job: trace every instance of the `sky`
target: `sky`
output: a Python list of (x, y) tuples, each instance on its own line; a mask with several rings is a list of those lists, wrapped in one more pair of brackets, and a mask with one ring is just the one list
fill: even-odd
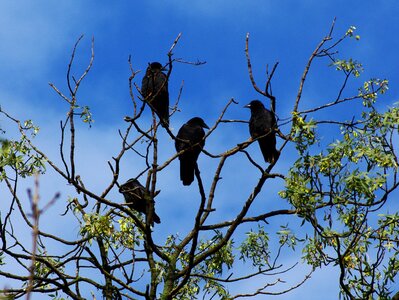
[[(73, 46), (80, 36), (84, 36), (78, 48), (73, 73), (79, 75), (86, 66), (90, 57), (90, 45), (93, 37), (95, 57), (93, 66), (79, 91), (78, 100), (80, 104), (89, 106), (95, 121), (90, 129), (86, 124), (78, 124), (77, 147), (78, 170), (88, 187), (99, 192), (112, 179), (106, 162), (117, 154), (120, 146), (118, 131), (127, 127), (122, 117), (133, 113), (127, 84), (130, 74), (128, 58), (131, 54), (133, 68), (141, 71), (135, 81), (138, 85), (149, 61), (167, 62), (167, 53), (178, 34), (182, 34), (173, 56), (188, 61), (205, 61), (202, 66), (175, 63), (169, 85), (171, 104), (177, 99), (180, 87), (184, 81), (179, 111), (171, 120), (171, 128), (174, 133), (192, 116), (201, 116), (208, 125), (212, 125), (229, 99), (233, 98), (240, 104), (232, 106), (227, 115), (231, 119), (249, 120), (249, 111), (241, 107), (260, 96), (252, 87), (249, 79), (244, 49), (246, 33), (250, 34), (249, 45), (255, 79), (260, 86), (264, 85), (264, 69), (278, 61), (279, 65), (273, 81), (273, 92), (277, 99), (276, 113), (280, 119), (289, 117), (298, 89), (300, 77), (309, 57), (320, 40), (328, 33), (335, 17), (334, 37), (339, 37), (351, 26), (356, 26), (360, 39), (345, 42), (340, 49), (343, 58), (353, 57), (363, 63), (365, 70), (360, 80), (354, 82), (353, 89), (369, 78), (389, 78), (390, 89), (381, 106), (391, 105), (399, 100), (398, 54), (399, 6), (396, 0), (372, 1), (255, 0), (239, 1), (216, 0), (212, 1), (117, 1), (113, 3), (102, 1), (22, 1), (1, 1), (0, 6), (0, 103), (2, 109), (21, 120), (31, 119), (42, 129), (35, 142), (58, 164), (59, 121), (65, 118), (68, 106), (49, 86), (50, 82), (67, 93), (66, 72)], [(194, 215), (191, 195), (196, 186), (182, 189), (178, 177), (178, 164), (176, 160), (159, 179), (160, 195), (157, 199), (156, 209), (162, 220), (157, 236), (161, 241), (169, 232), (185, 233), (180, 224), (188, 224)], [(224, 177), (227, 187), (219, 192), (215, 208), (222, 213), (214, 217), (214, 222), (225, 216), (233, 216), (260, 176), (255, 170), (249, 169), (247, 161), (242, 157), (226, 165)], [(309, 75), (304, 92), (302, 109), (335, 97), (340, 81), (326, 60), (316, 63)], [(279, 298), (284, 299), (330, 299), (338, 299), (338, 281), (334, 268), (319, 271), (301, 288)], [(250, 135), (245, 124), (225, 125), (207, 140), (206, 149), (216, 154), (247, 139)], [(59, 190), (64, 200), (73, 191), (49, 171), (41, 180), (41, 197), (48, 200)], [(287, 206), (277, 195), (284, 183), (266, 184), (261, 197), (265, 201), (254, 203), (253, 213), (264, 209), (265, 202), (273, 209)], [(121, 168), (121, 181), (134, 177), (142, 166), (132, 153), (126, 157)], [(201, 156), (199, 163), (205, 185), (209, 185), (216, 161)], [(174, 145), (167, 135), (160, 133), (161, 147), (160, 159), (164, 160), (174, 154)], [(274, 171), (286, 174), (296, 157), (283, 154)], [(65, 233), (69, 220), (60, 219), (52, 229), (76, 237), (77, 227)], [(0, 127), (6, 131), (5, 137), (13, 136), (16, 132), (1, 115)], [(335, 140), (334, 132), (327, 129), (323, 138), (327, 143)], [(248, 148), (252, 156), (260, 161), (259, 150), (255, 144)], [(350, 118), (352, 111), (341, 111), (335, 115), (341, 119)], [(52, 217), (42, 217), (42, 225), (52, 227)], [(0, 287), (8, 284), (6, 279), (0, 277)], [(123, 201), (116, 191), (112, 196), (118, 201)], [(32, 180), (26, 180), (25, 186), (32, 186)], [(297, 272), (289, 278), (295, 282)], [(144, 118), (151, 117), (146, 109)], [(58, 213), (55, 208), (49, 214)], [(245, 288), (237, 285), (236, 290)]]

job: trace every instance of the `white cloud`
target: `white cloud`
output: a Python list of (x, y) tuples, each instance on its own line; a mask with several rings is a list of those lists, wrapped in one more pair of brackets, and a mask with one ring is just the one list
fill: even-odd
[[(51, 7), (43, 6), (38, 3), (28, 2), (26, 0), (22, 8), (20, 3), (6, 2), (1, 3), (0, 8), (1, 13), (0, 24), (0, 37), (2, 41), (0, 48), (2, 54), (1, 58), (6, 65), (11, 65), (15, 67), (24, 69), (28, 67), (35, 68), (35, 72), (42, 70), (46, 65), (48, 58), (53, 56), (55, 51), (61, 47), (64, 47), (68, 41), (64, 37), (69, 28), (68, 27), (73, 25), (72, 17), (68, 24), (65, 11), (72, 11), (59, 2), (54, 6), (49, 3), (47, 5)], [(27, 58), (29, 58), (29, 65), (27, 65)]]
[(0, 63), (2, 67), (0, 71), (3, 83), (8, 83), (1, 88), (11, 87), (17, 87), (21, 89), (31, 89), (31, 84), (43, 84), (42, 76), (60, 65), (65, 70), (73, 44), (81, 34), (93, 35), (95, 28), (111, 19), (115, 12), (113, 7), (104, 7), (100, 6), (95, 8), (90, 5), (78, 2), (60, 1), (55, 2), (42, 0), (38, 1), (4, 2), (0, 3), (0, 56)]

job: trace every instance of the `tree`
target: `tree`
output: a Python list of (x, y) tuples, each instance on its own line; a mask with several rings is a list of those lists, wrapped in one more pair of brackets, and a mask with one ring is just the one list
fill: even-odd
[[(338, 39), (333, 38), (334, 21), (329, 32), (318, 44), (306, 64), (289, 119), (278, 119), (278, 149), (281, 157), (264, 167), (252, 157), (247, 149), (255, 140), (250, 138), (216, 154), (205, 146), (203, 155), (217, 163), (209, 187), (205, 187), (199, 166), (194, 170), (199, 193), (190, 196), (190, 201), (198, 199), (195, 218), (187, 235), (170, 233), (161, 246), (154, 236), (160, 225), (152, 226), (153, 202), (148, 200), (148, 212), (144, 216), (109, 198), (112, 191), (118, 190), (120, 170), (127, 153), (134, 154), (144, 167), (139, 174), (132, 174), (132, 178), (141, 178), (151, 200), (163, 195), (157, 191), (157, 180), (181, 153), (174, 153), (166, 160), (159, 160), (159, 137), (164, 131), (173, 143), (177, 136), (168, 128), (162, 128), (153, 112), (151, 125), (140, 120), (147, 111), (144, 97), (135, 83), (137, 73), (129, 57), (130, 74), (129, 83), (134, 115), (126, 117), (126, 129), (119, 132), (121, 143), (120, 151), (108, 163), (112, 179), (101, 193), (89, 189), (77, 171), (75, 147), (78, 116), (85, 123), (92, 124), (90, 108), (79, 103), (78, 90), (92, 66), (94, 58), (94, 41), (89, 65), (78, 79), (72, 75), (75, 52), (82, 36), (74, 46), (67, 72), (68, 95), (50, 83), (52, 88), (69, 107), (66, 117), (60, 124), (60, 164), (53, 161), (33, 141), (39, 129), (30, 121), (23, 122), (1, 110), (2, 115), (19, 129), (20, 138), (3, 144), (0, 157), (1, 179), (9, 193), (8, 210), (1, 213), (1, 263), (15, 266), (13, 272), (0, 271), (0, 275), (9, 279), (13, 287), (3, 288), (3, 295), (12, 299), (39, 293), (58, 299), (87, 299), (94, 290), (100, 291), (106, 299), (194, 299), (200, 295), (206, 298), (234, 299), (286, 293), (302, 285), (317, 268), (335, 264), (340, 271), (339, 284), (343, 299), (387, 299), (393, 292), (390, 287), (399, 269), (397, 241), (399, 214), (388, 214), (387, 206), (398, 188), (397, 170), (398, 162), (395, 144), (398, 132), (399, 109), (395, 106), (381, 112), (376, 104), (377, 98), (388, 90), (388, 80), (369, 79), (354, 93), (348, 92), (354, 78), (361, 76), (362, 64), (352, 59), (340, 59), (338, 49), (343, 42), (359, 39), (353, 26)], [(64, 217), (73, 216), (79, 230), (79, 237), (75, 239), (43, 231), (40, 221), (47, 209), (61, 199), (58, 193), (46, 204), (39, 203), (38, 178), (34, 192), (29, 192), (30, 206), (25, 205), (19, 183), (24, 178), (45, 172), (47, 167), (51, 169), (76, 190), (65, 205)], [(222, 175), (238, 157), (245, 157), (248, 166), (257, 170), (259, 178), (233, 217), (214, 223), (211, 217), (219, 212), (212, 207), (224, 188)], [(332, 68), (343, 75), (336, 98), (302, 110), (304, 85), (315, 60), (327, 60)], [(285, 188), (276, 195), (265, 194), (268, 201), (281, 197), (281, 209), (263, 211), (254, 214), (249, 210), (259, 198), (268, 181), (283, 181)], [(271, 87), (278, 63), (270, 71), (266, 70), (265, 89), (259, 88), (253, 75), (247, 34), (245, 49), (250, 79), (254, 88), (276, 113), (276, 98)], [(283, 254), (302, 251), (302, 258), (312, 269), (309, 274), (305, 273), (293, 284), (287, 287), (281, 277), (286, 276), (298, 264), (288, 265)], [(228, 119), (227, 114), (237, 101), (230, 99), (204, 138), (223, 132), (223, 126), (237, 126), (248, 121)], [(229, 289), (235, 283), (257, 279), (262, 283), (258, 288), (233, 294)], [(283, 173), (273, 171), (286, 152), (296, 156), (295, 164)], [(337, 141), (329, 144), (320, 138), (326, 125), (339, 130)], [(172, 56), (179, 39), (179, 34), (168, 53), (168, 80), (175, 64), (185, 62)], [(14, 228), (17, 221), (32, 231), (33, 243), (22, 239)], [(355, 114), (348, 122), (330, 111), (349, 110)], [(267, 223), (281, 220), (279, 230), (270, 233)], [(171, 120), (178, 109), (179, 97), (171, 110)], [(352, 108), (356, 105), (363, 108), (360, 113)]]

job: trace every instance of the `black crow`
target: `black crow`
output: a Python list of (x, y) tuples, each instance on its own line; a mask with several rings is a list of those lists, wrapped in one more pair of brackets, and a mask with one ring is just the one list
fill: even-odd
[(251, 112), (251, 117), (249, 123), (249, 129), (251, 137), (255, 139), (261, 136), (258, 140), (259, 145), (265, 161), (271, 163), (275, 162), (279, 158), (279, 153), (276, 148), (276, 140), (275, 131), (277, 126), (275, 116), (273, 112), (265, 108), (263, 104), (258, 100), (254, 100), (244, 107), (250, 108)]
[(194, 180), (194, 175), (196, 163), (199, 155), (201, 151), (205, 144), (205, 140), (203, 139), (205, 135), (203, 128), (210, 129), (205, 123), (203, 119), (198, 117), (195, 117), (191, 119), (180, 128), (176, 137), (175, 144), (176, 150), (179, 152), (185, 149), (189, 149), (188, 150), (179, 155), (180, 165), (180, 178), (184, 185), (189, 186)]
[(168, 127), (169, 125), (169, 95), (168, 88), (167, 75), (162, 72), (163, 66), (158, 62), (152, 62), (148, 67), (145, 75), (142, 80), (141, 92), (147, 103), (149, 103), (151, 108), (153, 109), (160, 119), (161, 124)]
[[(146, 215), (148, 212), (147, 201), (152, 201), (152, 204), (154, 204), (154, 200), (151, 197), (149, 192), (140, 183), (137, 179), (131, 178), (127, 182), (120, 186), (119, 192), (122, 193), (129, 208), (130, 208)], [(156, 214), (154, 209), (153, 216), (153, 220), (151, 220), (151, 224), (154, 222), (160, 224), (160, 217)]]

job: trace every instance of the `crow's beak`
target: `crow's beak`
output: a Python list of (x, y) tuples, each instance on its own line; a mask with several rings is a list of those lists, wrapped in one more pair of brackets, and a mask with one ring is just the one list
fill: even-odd
[(251, 108), (251, 104), (248, 104), (243, 107), (244, 108)]
[(208, 125), (204, 123), (203, 125), (203, 129), (204, 128), (210, 129)]

